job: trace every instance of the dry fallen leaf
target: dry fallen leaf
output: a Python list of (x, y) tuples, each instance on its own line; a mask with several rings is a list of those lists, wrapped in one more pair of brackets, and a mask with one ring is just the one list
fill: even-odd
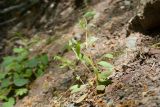
[(79, 103), (83, 101), (87, 96), (89, 94), (85, 94), (83, 95), (76, 101), (75, 102), (75, 103)]

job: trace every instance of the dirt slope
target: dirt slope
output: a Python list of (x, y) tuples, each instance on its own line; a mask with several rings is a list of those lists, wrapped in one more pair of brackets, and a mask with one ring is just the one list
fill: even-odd
[[(103, 54), (108, 53), (112, 53), (117, 55), (111, 62), (115, 67), (115, 71), (110, 77), (113, 83), (106, 87), (104, 94), (97, 94), (95, 86), (91, 87), (88, 86), (85, 90), (75, 94), (71, 94), (68, 89), (71, 85), (75, 83), (74, 75), (72, 70), (64, 69), (60, 69), (55, 62), (51, 62), (46, 74), (42, 77), (38, 78), (30, 87), (31, 88), (29, 94), (17, 103), (15, 107), (160, 107), (160, 64), (159, 35), (155, 34), (153, 38), (152, 35), (145, 35), (141, 33), (128, 30), (129, 20), (135, 16), (137, 11), (138, 0), (104, 0), (95, 3), (95, 5), (88, 7), (96, 12), (95, 17), (91, 20), (89, 24), (94, 24), (94, 26), (91, 31), (92, 31), (92, 35), (98, 39), (94, 44), (94, 46), (90, 46), (84, 51), (89, 54), (94, 58), (92, 59), (98, 60)], [(63, 28), (66, 32), (60, 32), (56, 34), (64, 35), (59, 38), (53, 42), (47, 45), (41, 46), (35, 48), (35, 52), (46, 52), (50, 56), (57, 54), (62, 52), (63, 48), (70, 38), (82, 33), (81, 29), (78, 28), (76, 23), (73, 24), (75, 25), (69, 28)], [(94, 80), (93, 73), (88, 73), (86, 69), (79, 65), (79, 69), (76, 73), (86, 82)], [(63, 55), (73, 61), (73, 52), (63, 52)], [(76, 103), (76, 102), (81, 96), (86, 94), (87, 95), (83, 101)], [(83, 39), (83, 33), (80, 38)]]

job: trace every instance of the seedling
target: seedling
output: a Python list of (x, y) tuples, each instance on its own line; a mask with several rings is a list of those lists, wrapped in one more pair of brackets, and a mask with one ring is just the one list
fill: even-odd
[(88, 21), (92, 19), (94, 17), (95, 13), (94, 11), (90, 11), (86, 12), (83, 16), (82, 19), (80, 19), (78, 24), (81, 29), (82, 29), (85, 34), (85, 38), (86, 40), (85, 39), (86, 43), (86, 49), (88, 45), (87, 43), (89, 34), (89, 30)]
[[(89, 71), (94, 71), (94, 73), (96, 77), (96, 82), (98, 87), (105, 87), (105, 86), (106, 85), (111, 82), (108, 79), (108, 78), (111, 74), (114, 68), (115, 67), (111, 64), (105, 61), (101, 61), (97, 63), (94, 62), (91, 57), (89, 57), (83, 52), (82, 51), (82, 47), (81, 49), (82, 44), (74, 40), (72, 40), (68, 43), (71, 45), (68, 45), (72, 47), (71, 48), (75, 54), (77, 58), (77, 60), (79, 60), (83, 65), (89, 69)], [(111, 58), (112, 60), (113, 56), (112, 54), (105, 54), (104, 57), (109, 58)], [(102, 66), (104, 68), (105, 68), (106, 71), (101, 71)], [(91, 68), (91, 69), (88, 67), (89, 65)], [(100, 85), (104, 85), (104, 86), (99, 86)], [(101, 66), (96, 66), (99, 65)]]
[[(86, 67), (88, 71), (93, 71), (96, 77), (97, 89), (98, 91), (99, 89), (103, 90), (106, 85), (109, 85), (107, 84), (111, 82), (109, 80), (108, 78), (111, 74), (113, 72), (114, 66), (111, 64), (105, 61), (95, 62), (93, 60), (90, 56), (85, 54), (86, 53), (81, 50), (84, 48), (84, 44), (77, 41), (73, 39), (69, 41), (69, 45), (68, 45), (73, 52), (74, 52), (77, 59), (79, 61)], [(98, 38), (92, 37), (90, 38), (92, 39), (88, 39), (89, 31), (90, 30), (88, 25), (88, 21), (92, 19), (94, 17), (95, 13), (96, 12), (91, 11), (86, 13), (85, 13), (81, 20), (80, 19), (78, 24), (81, 29), (85, 32), (85, 38), (86, 36), (85, 44), (86, 48), (87, 48), (89, 44), (93, 44), (97, 39)], [(104, 58), (113, 59), (113, 55), (111, 54), (106, 54), (103, 56)], [(105, 71), (102, 71), (102, 68), (105, 68)], [(71, 89), (73, 93), (73, 88), (71, 88)]]

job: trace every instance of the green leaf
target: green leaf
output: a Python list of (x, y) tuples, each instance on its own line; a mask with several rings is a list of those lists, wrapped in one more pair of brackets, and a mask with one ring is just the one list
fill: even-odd
[(13, 51), (15, 53), (22, 53), (23, 52), (27, 50), (24, 48), (14, 48)]
[(97, 85), (96, 90), (99, 91), (104, 91), (105, 89), (105, 85)]
[(11, 90), (12, 88), (13, 87), (8, 87), (6, 88), (0, 88), (0, 96), (7, 96)]
[(13, 73), (13, 78), (19, 78), (21, 76), (16, 72)]
[(80, 43), (77, 43), (76, 46), (76, 52), (79, 57), (80, 57), (81, 52), (81, 48)]
[(38, 77), (39, 77), (43, 75), (44, 73), (42, 69), (38, 69), (35, 74), (37, 78)]
[(8, 56), (3, 58), (2, 66), (6, 67), (7, 66), (12, 63), (16, 60), (16, 57), (12, 56)]
[(55, 57), (54, 55), (54, 60), (61, 60), (63, 58), (57, 55)]
[(13, 107), (15, 103), (15, 102), (14, 98), (9, 98), (7, 102), (3, 103), (2, 107)]
[(7, 100), (7, 96), (1, 95), (0, 96), (0, 100)]
[(111, 64), (105, 61), (100, 61), (98, 64), (106, 68), (110, 71), (113, 71), (114, 66)]
[(76, 76), (76, 80), (80, 81), (79, 80), (81, 79), (80, 76)]
[(16, 60), (19, 62), (21, 62), (26, 59), (27, 59), (28, 55), (28, 51), (24, 51), (24, 52), (18, 55)]
[(9, 64), (5, 67), (6, 72), (7, 71), (11, 71), (12, 70), (16, 71), (21, 67), (17, 62), (13, 62)]
[(111, 54), (106, 54), (102, 57), (110, 58), (108, 59), (113, 59), (113, 55)]
[(82, 29), (86, 29), (87, 27), (87, 20), (84, 18), (78, 21), (80, 22), (78, 23), (80, 28)]
[(90, 19), (91, 19), (95, 16), (95, 12), (93, 11), (88, 11), (90, 12), (86, 12), (84, 15), (85, 18), (89, 20)]
[(23, 69), (23, 65), (21, 64), (17, 64), (19, 63), (15, 64), (16, 65), (14, 70), (18, 72), (21, 72)]
[(20, 78), (14, 78), (14, 84), (17, 86), (22, 86), (26, 85), (29, 81), (28, 79)]
[(78, 85), (74, 85), (70, 87), (71, 93), (75, 93), (80, 91), (86, 87), (86, 85), (82, 85), (80, 86)]
[(45, 53), (45, 55), (41, 55), (39, 59), (42, 64), (47, 65), (48, 63), (48, 57)]
[(5, 72), (0, 72), (0, 80), (4, 79), (5, 78), (6, 74)]
[(32, 69), (26, 69), (25, 74), (24, 72), (23, 76), (28, 78), (32, 76), (33, 72), (32, 73)]
[(27, 93), (28, 91), (28, 89), (26, 88), (19, 88), (21, 89), (16, 89), (15, 93), (16, 91), (16, 96), (21, 96)]
[(76, 46), (71, 49), (74, 51), (74, 52), (78, 60), (82, 60), (81, 47), (80, 43), (77, 42), (75, 45)]
[(32, 60), (27, 61), (27, 67), (32, 68), (36, 67), (38, 64), (38, 60), (35, 58), (30, 59)]
[(106, 72), (102, 72), (98, 74), (98, 78), (100, 82), (104, 82), (108, 80), (107, 79), (111, 74), (113, 72), (108, 72), (110, 71)]
[(4, 79), (3, 81), (2, 79), (1, 86), (3, 88), (8, 87), (10, 84), (10, 80), (8, 79)]
[(93, 64), (92, 60), (87, 56), (85, 55), (83, 56), (84, 62), (88, 65), (92, 65)]
[(10, 71), (13, 70), (17, 72), (21, 72), (22, 68), (23, 70), (23, 65), (16, 62), (13, 62), (7, 66), (6, 67), (6, 71)]

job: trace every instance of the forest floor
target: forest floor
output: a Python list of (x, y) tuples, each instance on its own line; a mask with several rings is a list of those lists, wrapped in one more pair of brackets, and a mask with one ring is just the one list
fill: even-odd
[[(75, 93), (70, 93), (69, 87), (77, 83), (74, 75), (73, 70), (66, 68), (61, 69), (56, 61), (51, 61), (47, 70), (44, 76), (40, 77), (33, 82), (30, 86), (30, 90), (27, 96), (22, 99), (18, 101), (15, 107), (160, 107), (160, 50), (159, 41), (160, 39), (158, 34), (152, 35), (147, 35), (143, 33), (128, 30), (129, 20), (134, 17), (137, 11), (138, 2), (135, 0), (104, 0), (93, 5), (88, 7), (87, 9), (95, 11), (96, 14), (92, 20), (90, 20), (88, 24), (92, 26), (90, 30), (91, 34), (90, 36), (97, 38), (95, 42), (90, 46), (85, 49), (84, 48), (84, 52), (91, 56), (95, 61), (100, 59), (104, 54), (108, 53), (112, 53), (115, 57), (110, 61), (114, 66), (114, 71), (109, 78), (113, 82), (106, 87), (104, 93), (98, 93), (96, 89), (96, 85), (90, 86), (87, 85), (84, 89), (79, 92)], [(63, 50), (65, 46), (71, 38), (77, 38), (84, 42), (85, 38), (84, 32), (77, 26), (77, 22), (73, 21), (72, 25), (68, 26), (56, 31), (59, 36), (53, 37), (49, 36), (45, 33), (41, 32), (42, 33), (37, 34), (39, 38), (39, 42), (32, 46), (32, 55), (39, 53), (47, 53), (51, 59), (55, 55), (61, 54), (64, 57), (70, 60), (75, 60), (74, 52), (70, 51), (65, 51)], [(94, 75), (92, 72), (88, 72), (87, 69), (80, 64), (77, 64), (78, 69), (75, 73), (80, 76), (84, 84), (94, 81)], [(61, 14), (66, 15), (72, 9), (68, 7), (62, 11)], [(71, 20), (69, 17), (69, 19), (57, 26), (61, 27)], [(79, 16), (84, 10), (80, 10)], [(76, 17), (72, 15), (71, 17)]]

